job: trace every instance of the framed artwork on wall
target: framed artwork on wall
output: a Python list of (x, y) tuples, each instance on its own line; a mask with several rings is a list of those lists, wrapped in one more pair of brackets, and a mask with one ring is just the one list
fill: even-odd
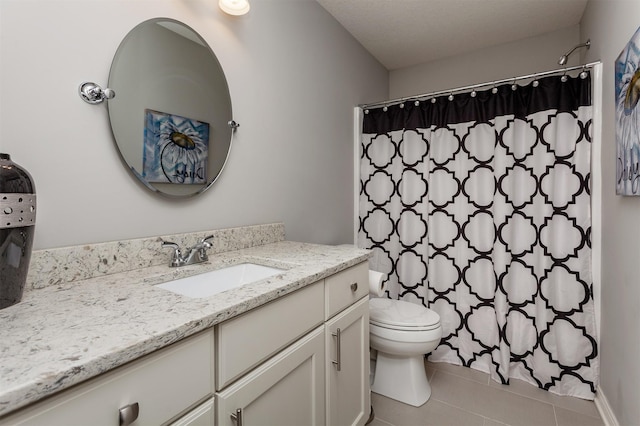
[(640, 108), (638, 104), (640, 97), (640, 28), (639, 28), (616, 59), (615, 66), (615, 91), (616, 113), (616, 191), (617, 195), (640, 196)]
[(209, 139), (209, 124), (193, 119), (150, 109), (145, 109), (145, 119), (143, 153), (143, 177), (148, 183), (203, 184), (207, 182), (207, 170)]

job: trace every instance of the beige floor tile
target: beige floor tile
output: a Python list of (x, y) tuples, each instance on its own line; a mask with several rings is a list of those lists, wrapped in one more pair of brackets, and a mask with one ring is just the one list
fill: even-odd
[(441, 363), (433, 363), (426, 361), (425, 367), (433, 389), (432, 399), (422, 407), (413, 407), (376, 394), (372, 394), (372, 402), (376, 411), (376, 419), (369, 426), (426, 426), (431, 425), (482, 426), (604, 426), (594, 402), (575, 398), (558, 396), (522, 381), (512, 379), (510, 386), (502, 385), (490, 379), (487, 374), (464, 367)]
[(484, 424), (483, 426), (509, 426), (504, 423), (502, 423), (489, 419), (485, 419)]
[(557, 424), (559, 426), (604, 426), (603, 421), (599, 417), (597, 418), (583, 414), (561, 408), (557, 407), (555, 408), (556, 412)]
[(428, 380), (430, 381), (433, 377), (436, 371), (435, 364), (429, 362), (425, 360), (425, 368)]
[(476, 413), (487, 418), (515, 426), (554, 425), (556, 424), (553, 406), (549, 404), (469, 380), (438, 370), (431, 383), (432, 389), (432, 399), (460, 408), (472, 413)]
[(490, 382), (490, 386), (498, 388), (505, 391), (514, 393), (531, 398), (573, 411), (593, 417), (600, 418), (599, 413), (594, 402), (578, 398), (562, 396), (557, 395), (539, 388), (521, 380), (511, 379), (509, 385), (503, 385), (492, 380)]
[(372, 422), (367, 425), (368, 426), (396, 426), (384, 421), (377, 418), (374, 418)]
[(462, 366), (455, 365), (447, 363), (434, 363), (427, 361), (427, 366), (432, 369), (442, 371), (470, 380), (485, 384), (489, 384), (488, 383), (490, 379), (488, 374), (474, 369)]
[(375, 408), (376, 418), (380, 420), (397, 426), (483, 426), (484, 420), (481, 416), (470, 413), (464, 410), (432, 399), (420, 407), (413, 407), (374, 393), (372, 393), (372, 401)]

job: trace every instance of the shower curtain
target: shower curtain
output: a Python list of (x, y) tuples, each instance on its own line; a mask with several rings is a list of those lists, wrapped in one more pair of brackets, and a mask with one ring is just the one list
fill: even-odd
[(462, 365), (490, 373), (493, 379), (507, 385), (510, 378), (520, 379), (557, 394), (594, 399), (599, 372), (591, 272), (590, 164), (592, 117), (590, 79), (554, 76), (537, 80), (525, 86), (503, 85), (489, 90), (403, 103), (365, 111), (360, 151), (360, 186), (358, 246), (373, 249), (371, 267), (388, 275), (387, 296), (424, 305), (439, 313), (444, 332), (440, 345), (428, 358), (432, 361)]

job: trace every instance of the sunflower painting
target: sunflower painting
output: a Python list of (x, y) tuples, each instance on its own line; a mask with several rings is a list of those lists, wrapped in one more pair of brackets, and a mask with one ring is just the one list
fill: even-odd
[(150, 183), (202, 184), (207, 182), (207, 171), (209, 136), (209, 124), (177, 115), (169, 114), (145, 108), (145, 122), (143, 156), (143, 178)]
[(638, 103), (640, 99), (640, 27), (618, 57), (615, 63), (615, 90), (616, 112), (616, 149), (617, 153), (616, 176), (616, 193), (620, 195), (629, 195), (640, 196), (640, 107)]

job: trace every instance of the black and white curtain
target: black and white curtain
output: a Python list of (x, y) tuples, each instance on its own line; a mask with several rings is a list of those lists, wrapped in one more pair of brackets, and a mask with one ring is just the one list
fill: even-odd
[(467, 366), (490, 373), (493, 379), (505, 384), (515, 377), (556, 393), (594, 399), (599, 371), (591, 272), (590, 164), (592, 120), (590, 78), (551, 76), (523, 86), (504, 85), (488, 90), (365, 110), (361, 144), (358, 246), (373, 249), (372, 268), (388, 274), (388, 297), (422, 304), (440, 314), (444, 334), (439, 346), (430, 356), (430, 360)]

